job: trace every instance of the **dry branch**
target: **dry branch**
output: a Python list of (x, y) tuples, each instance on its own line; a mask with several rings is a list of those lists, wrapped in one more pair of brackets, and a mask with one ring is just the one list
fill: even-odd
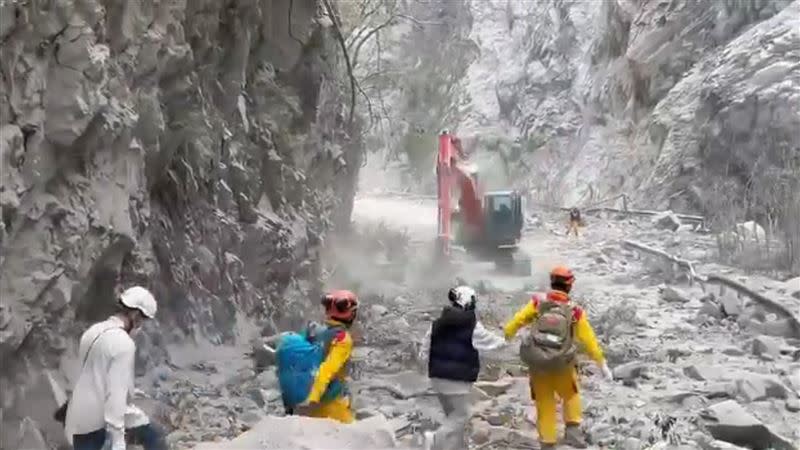
[(624, 240), (622, 245), (647, 253), (658, 256), (671, 262), (687, 271), (691, 279), (699, 281), (702, 283), (712, 283), (732, 289), (740, 295), (746, 296), (770, 311), (786, 318), (789, 322), (793, 337), (800, 339), (800, 319), (790, 310), (785, 306), (778, 302), (769, 298), (762, 294), (751, 289), (743, 284), (724, 276), (716, 274), (712, 274), (705, 276), (698, 274), (690, 261), (676, 257), (663, 251), (635, 241), (629, 240)]

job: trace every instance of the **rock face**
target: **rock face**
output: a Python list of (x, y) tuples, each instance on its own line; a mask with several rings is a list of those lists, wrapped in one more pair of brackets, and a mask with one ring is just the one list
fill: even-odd
[(44, 366), (54, 367), (88, 322), (106, 316), (114, 307), (114, 289), (121, 284), (141, 283), (153, 289), (159, 302), (159, 321), (141, 335), (139, 369), (166, 358), (163, 343), (197, 334), (219, 343), (237, 338), (236, 315), (252, 316), (269, 329), (293, 319), (288, 311), (301, 311), (315, 279), (319, 238), (333, 223), (348, 224), (362, 153), (358, 120), (348, 123), (344, 64), (332, 24), (316, 0), (176, 1), (61, 0), (48, 2), (0, 1), (0, 203), (2, 210), (0, 265), (0, 358), (3, 362), (0, 406), (5, 422), (22, 420), (12, 412), (25, 401), (31, 373)]
[(458, 109), (458, 115), (446, 116), (448, 128), (456, 121), (458, 134), (473, 142), (484, 179), (529, 190), (537, 201), (563, 205), (591, 204), (625, 192), (643, 207), (709, 213), (736, 210), (725, 223), (732, 228), (741, 219), (766, 223), (765, 217), (778, 211), (780, 232), (796, 242), (799, 203), (794, 193), (800, 188), (793, 152), (800, 146), (800, 112), (794, 107), (800, 99), (800, 2), (788, 0), (749, 2), (726, 0), (707, 5), (685, 0), (640, 2), (623, 0), (605, 2), (470, 0), (471, 38), (479, 48), (479, 57), (471, 62), (458, 87), (463, 94), (438, 108)]

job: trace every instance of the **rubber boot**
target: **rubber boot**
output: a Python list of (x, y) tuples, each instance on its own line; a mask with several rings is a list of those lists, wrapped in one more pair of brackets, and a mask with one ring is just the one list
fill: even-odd
[(582, 449), (589, 447), (578, 424), (567, 424), (565, 428), (565, 435), (563, 443), (572, 447)]
[(556, 450), (556, 444), (548, 443), (540, 443), (540, 450)]

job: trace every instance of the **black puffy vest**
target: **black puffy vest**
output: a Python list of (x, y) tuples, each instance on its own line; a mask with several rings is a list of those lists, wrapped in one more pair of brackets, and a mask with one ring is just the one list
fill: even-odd
[(477, 321), (474, 310), (464, 310), (450, 306), (444, 308), (440, 317), (433, 323), (432, 327), (428, 368), (429, 377), (468, 382), (476, 382), (480, 369), (479, 353), (472, 345), (473, 332)]

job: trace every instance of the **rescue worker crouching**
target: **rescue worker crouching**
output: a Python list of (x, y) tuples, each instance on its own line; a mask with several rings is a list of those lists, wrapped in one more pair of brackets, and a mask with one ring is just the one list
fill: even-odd
[[(353, 343), (349, 330), (356, 318), (358, 307), (358, 299), (353, 292), (345, 290), (338, 290), (325, 295), (322, 300), (322, 304), (325, 309), (326, 327), (338, 329), (330, 343), (324, 361), (320, 366), (307, 400), (297, 407), (298, 411), (311, 417), (334, 419), (343, 423), (352, 423), (354, 418), (351, 408), (351, 400), (346, 384), (347, 367), (352, 353)], [(322, 401), (323, 396), (332, 380), (338, 379), (344, 388), (333, 399)]]
[(81, 369), (68, 404), (66, 405), (65, 432), (67, 439), (76, 450), (100, 450), (109, 439), (112, 450), (125, 450), (127, 433), (130, 441), (143, 446), (145, 450), (166, 450), (167, 446), (163, 434), (140, 409), (128, 404), (128, 397), (133, 391), (136, 346), (131, 336), (146, 320), (154, 318), (157, 310), (156, 300), (148, 290), (138, 285), (124, 291), (119, 298), (119, 312), (104, 321), (93, 325), (83, 333), (80, 340), (79, 353), (82, 363)]
[[(604, 376), (611, 380), (613, 376), (605, 361), (604, 356), (584, 310), (570, 303), (569, 293), (576, 278), (568, 267), (559, 266), (553, 269), (550, 274), (551, 290), (544, 296), (537, 294), (504, 326), (505, 338), (511, 340), (522, 326), (533, 324), (533, 330), (519, 351), (525, 360), (525, 346), (536, 347), (538, 335), (550, 338), (556, 335), (546, 336), (548, 326), (552, 326), (551, 330), (559, 327), (557, 314), (566, 315), (563, 329), (566, 336), (566, 341), (563, 363), (551, 365), (528, 362), (531, 394), (537, 411), (537, 428), (542, 450), (554, 449), (557, 443), (556, 394), (561, 399), (565, 428), (564, 443), (577, 448), (586, 448), (586, 443), (581, 430), (582, 410), (578, 376), (574, 358), (574, 341), (599, 365)], [(545, 349), (543, 355), (552, 350)], [(539, 320), (545, 316), (545, 320)]]
[(477, 380), (480, 369), (480, 358), (479, 351), (497, 350), (505, 345), (504, 339), (488, 331), (476, 317), (476, 307), (477, 297), (475, 291), (466, 285), (452, 288), (448, 293), (449, 305), (444, 307), (439, 318), (434, 321), (423, 343), (420, 359), (424, 360), (428, 354), (428, 372), (433, 389), (437, 394), (446, 416), (446, 420), (435, 434), (426, 433), (426, 447), (435, 450), (461, 450), (467, 448), (466, 429), (471, 416), (470, 409), (472, 385)]

